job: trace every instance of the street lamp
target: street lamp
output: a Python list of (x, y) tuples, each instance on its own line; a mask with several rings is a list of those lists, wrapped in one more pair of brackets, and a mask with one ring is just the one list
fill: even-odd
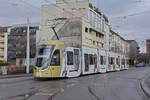
[[(29, 18), (27, 18), (27, 40), (26, 53), (26, 73), (29, 74), (30, 72), (30, 27)], [(14, 3), (12, 3), (12, 6), (18, 6), (18, 4)]]
[(30, 31), (29, 18), (27, 18), (27, 41), (26, 54), (26, 73), (29, 74), (30, 72)]

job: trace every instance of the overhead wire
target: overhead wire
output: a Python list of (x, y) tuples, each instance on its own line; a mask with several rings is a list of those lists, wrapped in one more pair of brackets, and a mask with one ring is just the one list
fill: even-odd
[(40, 8), (29, 3), (23, 0), (18, 0), (21, 2), (25, 4), (30, 6), (31, 7), (38, 9), (40, 9)]
[[(54, 4), (53, 6), (57, 7), (62, 10), (64, 11), (68, 11), (64, 9), (66, 8), (61, 8), (61, 7)], [(66, 5), (71, 6), (70, 3), (64, 0), (63, 0), (64, 2), (65, 3), (61, 2), (61, 4), (68, 4)], [(88, 19), (88, 18), (84, 16), (80, 16), (86, 19)], [(53, 3), (47, 0), (46, 1), (46, 2), (51, 3)], [(85, 21), (88, 23), (89, 23), (89, 21)], [(74, 11), (76, 8), (75, 6)], [(44, 1), (45, 1), (46, 0), (44, 0)], [(77, 4), (77, 1), (76, 2)]]
[[(40, 10), (40, 7), (38, 7), (27, 2), (23, 0), (19, 0), (18, 2), (22, 2), (21, 3), (26, 5), (26, 6), (34, 8)], [(58, 8), (59, 9), (63, 10), (63, 9), (56, 5), (52, 5)], [(16, 4), (14, 4), (13, 2), (12, 6), (18, 6), (19, 4), (14, 3)], [(46, 2), (53, 3), (47, 0), (43, 0)], [(49, 13), (48, 10), (47, 12)], [(34, 11), (33, 13), (35, 13)]]
[[(41, 9), (39, 7), (35, 6), (23, 0), (20, 0), (20, 2), (21, 2), (31, 7), (36, 8), (36, 9)], [(57, 7), (58, 9), (65, 11), (65, 9), (64, 8), (62, 8), (60, 6), (57, 6), (55, 3), (54, 5), (51, 5)], [(52, 2), (48, 0), (44, 0), (44, 2), (46, 2), (46, 3), (51, 3), (52, 4)], [(63, 0), (65, 4), (67, 4), (69, 6), (70, 4), (64, 0)], [(81, 16), (82, 17), (88, 20), (88, 17), (85, 16)], [(86, 22), (91, 23), (89, 21)], [(49, 13), (49, 12), (48, 12)], [(80, 16), (80, 15), (79, 15)]]
[[(21, 2), (31, 7), (35, 8), (40, 9), (40, 8), (29, 3), (23, 0), (20, 0)], [(89, 20), (88, 22), (88, 18), (89, 17), (85, 16), (81, 15), (83, 16), (79, 15), (80, 16), (86, 19), (87, 20), (83, 20), (86, 22), (90, 24)], [(60, 7), (61, 6), (58, 6), (55, 4), (51, 5), (54, 6), (61, 10), (65, 11), (65, 9)], [(48, 0), (44, 0), (44, 2), (51, 3), (52, 4), (52, 2)], [(70, 4), (64, 0), (62, 0), (66, 2), (63, 2), (69, 6)], [(48, 10), (47, 12), (49, 13)], [(46, 26), (45, 24), (44, 26)], [(49, 26), (48, 24), (47, 26)], [(77, 3), (77, 2), (76, 1), (76, 3)], [(75, 6), (75, 8), (76, 8), (76, 7)]]
[(146, 10), (148, 11), (139, 12), (126, 15), (122, 16), (109, 18), (113, 20), (114, 19), (127, 19), (127, 17), (131, 17), (140, 15), (150, 13), (150, 10)]

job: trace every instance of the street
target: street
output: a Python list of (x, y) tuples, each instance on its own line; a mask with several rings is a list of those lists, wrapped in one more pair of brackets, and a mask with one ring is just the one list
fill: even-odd
[(53, 79), (44, 80), (34, 80), (33, 77), (26, 77), (5, 79), (1, 79), (0, 82), (0, 100), (148, 100), (150, 99), (146, 96), (141, 88), (140, 84), (140, 80), (145, 77), (144, 76), (144, 75), (149, 73), (150, 68), (149, 67), (146, 67), (142, 68), (131, 68), (128, 70), (118, 72), (114, 72), (102, 74), (98, 74), (85, 76), (82, 76), (78, 78), (66, 79), (58, 79), (52, 80)]

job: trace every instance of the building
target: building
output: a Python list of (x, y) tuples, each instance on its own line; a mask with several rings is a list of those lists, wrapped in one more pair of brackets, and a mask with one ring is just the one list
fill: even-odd
[(150, 54), (150, 39), (146, 40), (146, 53), (149, 54)]
[[(126, 54), (128, 57), (129, 53), (129, 43), (122, 37), (115, 32), (111, 30), (108, 19), (100, 10), (92, 5), (89, 1), (85, 0), (86, 1), (78, 1), (74, 2), (70, 0), (66, 2), (67, 1), (61, 0), (56, 0), (56, 4), (52, 4), (44, 5), (42, 7), (42, 24), (40, 28), (39, 34), (37, 36), (37, 42), (44, 41), (54, 40), (57, 39), (51, 27), (52, 26), (56, 24), (57, 24), (56, 28), (55, 26), (56, 32), (60, 40), (63, 40), (79, 44), (83, 41), (82, 45), (84, 45), (89, 46), (89, 45), (93, 46), (97, 48), (100, 48), (106, 51), (111, 51), (117, 53)], [(62, 20), (55, 20), (57, 19), (64, 19)], [(72, 34), (77, 34), (73, 36)]]
[(7, 48), (8, 40), (7, 42), (8, 38), (7, 40), (8, 32), (8, 27), (0, 27), (0, 60), (3, 62), (7, 62)]
[[(22, 24), (18, 25), (14, 25), (9, 28), (8, 41), (8, 63), (12, 65), (18, 65), (16, 66), (25, 65), (26, 61), (26, 45), (27, 41), (26, 43), (27, 37), (27, 24)], [(39, 29), (39, 24), (30, 24), (30, 58), (35, 58), (36, 52), (36, 33)], [(35, 64), (34, 63), (33, 64), (31, 60), (31, 65)]]
[(135, 65), (137, 62), (140, 50), (138, 49), (140, 49), (138, 43), (134, 40), (128, 40), (128, 41), (130, 45), (130, 53), (129, 51), (130, 63), (131, 65)]
[[(52, 4), (44, 5), (42, 7), (42, 24), (38, 35), (37, 36), (37, 40), (40, 41), (46, 41), (53, 40), (57, 39), (51, 27), (53, 24), (57, 23), (57, 27), (55, 27), (55, 29), (60, 40), (63, 40), (71, 42), (76, 45), (81, 44), (82, 41), (87, 41), (82, 44), (83, 45), (90, 45), (95, 47), (96, 48), (107, 49), (107, 51), (109, 50), (108, 45), (110, 44), (106, 41), (109, 39), (109, 24), (108, 19), (99, 9), (94, 7), (90, 2), (86, 1), (77, 1), (75, 2), (71, 1), (67, 1), (67, 3), (62, 0), (56, 0), (56, 4)], [(65, 20), (55, 20), (53, 19), (67, 19)], [(55, 9), (55, 13), (54, 11)]]
[(129, 42), (122, 37), (117, 33), (110, 29), (111, 36), (110, 34), (109, 38), (110, 36), (109, 40), (110, 38), (109, 43), (109, 51), (117, 53), (124, 55), (129, 56), (129, 52), (130, 46)]

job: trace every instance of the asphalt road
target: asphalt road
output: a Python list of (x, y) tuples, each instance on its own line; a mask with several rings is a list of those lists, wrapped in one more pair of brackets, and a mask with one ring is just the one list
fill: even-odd
[(77, 78), (67, 79), (43, 80), (41, 81), (35, 80), (31, 77), (14, 78), (8, 79), (1, 79), (0, 82), (0, 100), (150, 100), (144, 93), (140, 85), (140, 80), (145, 77), (146, 74), (150, 74), (148, 70), (150, 70), (150, 67), (146, 67), (144, 68), (132, 68), (128, 70), (118, 72), (114, 72), (103, 74), (99, 74), (84, 76)]

